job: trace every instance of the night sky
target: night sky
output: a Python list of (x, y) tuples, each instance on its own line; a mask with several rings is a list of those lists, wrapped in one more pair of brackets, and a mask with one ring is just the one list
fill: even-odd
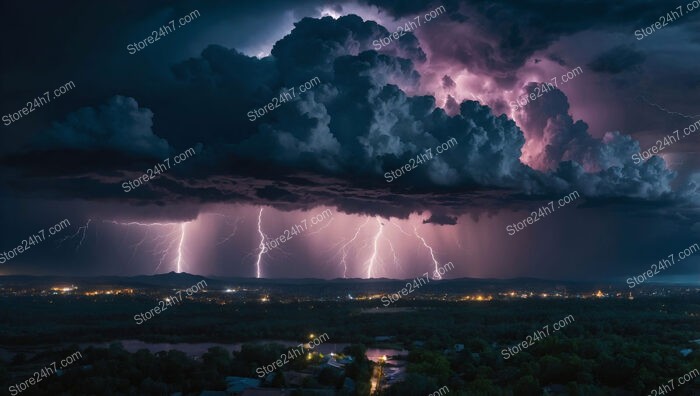
[[(682, 131), (700, 120), (700, 10), (685, 10), (687, 2), (611, 1), (397, 1), (274, 1), (80, 2), (63, 3), (28, 1), (2, 3), (2, 117), (20, 111), (28, 102), (71, 81), (75, 87), (9, 124), (3, 121), (0, 150), (1, 210), (0, 252), (8, 252), (39, 231), (68, 218), (71, 226), (0, 265), (0, 275), (134, 275), (178, 271), (206, 275), (278, 278), (412, 278), (451, 261), (455, 265), (445, 278), (472, 277), (495, 278), (531, 277), (567, 280), (620, 280), (646, 271), (651, 264), (700, 241), (699, 131), (684, 137)], [(505, 228), (576, 190), (580, 197), (512, 235)], [(700, 253), (675, 265), (656, 279), (698, 283)], [(268, 252), (260, 246), (328, 209), (332, 215)], [(127, 193), (122, 184), (137, 178), (169, 157), (171, 168)], [(635, 35), (681, 4), (685, 15), (647, 36)], [(679, 129), (682, 138), (647, 160), (632, 159)], [(432, 158), (388, 183), (385, 173), (402, 167), (432, 147)], [(249, 111), (262, 108), (294, 86), (296, 97), (252, 121)], [(521, 107), (516, 101), (555, 77), (558, 85)], [(127, 47), (150, 37), (155, 29), (158, 39), (133, 52)], [(172, 159), (190, 148), (196, 153), (177, 165)], [(439, 155), (434, 149), (453, 138), (458, 143)], [(316, 78), (320, 82), (304, 93), (297, 87)], [(157, 33), (173, 19), (176, 30), (165, 34)], [(417, 16), (422, 26), (402, 32)], [(177, 21), (197, 10), (184, 26)], [(400, 38), (380, 41), (398, 31)], [(440, 9), (429, 22), (424, 15)]]

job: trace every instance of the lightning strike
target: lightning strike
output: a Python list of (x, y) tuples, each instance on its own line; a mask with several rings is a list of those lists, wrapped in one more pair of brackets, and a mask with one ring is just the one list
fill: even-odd
[(166, 261), (167, 257), (172, 255), (173, 250), (175, 250), (175, 245), (177, 245), (176, 257), (173, 263), (178, 274), (182, 271), (183, 255), (186, 227), (187, 222), (177, 223), (173, 222), (169, 223), (156, 222), (150, 223), (145, 223), (136, 221), (126, 222), (121, 222), (113, 220), (103, 222), (124, 226), (131, 226), (146, 227), (146, 231), (142, 239), (133, 245), (135, 255), (136, 250), (143, 244), (148, 236), (149, 229), (153, 227), (172, 227), (171, 231), (165, 234), (156, 235), (151, 241), (155, 245), (151, 252), (152, 254), (160, 256), (159, 261), (153, 273), (157, 273), (162, 264)]
[(456, 245), (457, 245), (459, 249), (463, 249), (463, 248), (460, 241), (459, 236), (456, 235), (455, 239)]
[(434, 252), (432, 247), (428, 245), (424, 238), (418, 234), (417, 228), (418, 227), (414, 226), (414, 232), (417, 238), (419, 238), (422, 242), (425, 247), (429, 250), (431, 257), (435, 267), (435, 275), (437, 279), (441, 279), (441, 275), (438, 272), (438, 265), (439, 265), (438, 261), (435, 257)]
[(669, 110), (658, 104), (654, 103), (650, 101), (645, 97), (641, 95), (639, 95), (639, 99), (640, 98), (646, 103), (651, 106), (656, 108), (670, 115), (675, 115), (686, 118), (691, 119), (695, 119), (699, 117), (700, 117), (700, 115), (687, 115), (682, 113)]
[(398, 256), (394, 248), (393, 244), (390, 239), (389, 239), (385, 237), (386, 238), (384, 238), (389, 245), (390, 249), (392, 253), (395, 266), (396, 266), (400, 271), (401, 267), (399, 263)]
[(238, 228), (238, 223), (240, 222), (240, 218), (236, 218), (236, 219), (233, 225), (234, 228), (232, 232), (227, 236), (219, 242), (216, 244), (218, 245), (222, 244), (226, 242), (236, 235)]
[(73, 234), (65, 237), (59, 240), (57, 243), (59, 246), (65, 241), (74, 238), (81, 234), (81, 238), (76, 246), (75, 251), (78, 251), (79, 249), (82, 245), (85, 239), (87, 230), (91, 221), (89, 218), (84, 226), (80, 226), (77, 231)]
[(260, 268), (262, 256), (265, 248), (264, 243), (265, 239), (265, 235), (262, 231), (261, 226), (261, 222), (263, 210), (263, 206), (262, 208), (261, 206), (258, 219), (258, 231), (261, 237), (260, 244), (259, 246), (260, 250), (257, 257), (256, 266), (257, 274), (257, 278), (261, 278), (261, 268)]
[(382, 235), (384, 225), (379, 218), (376, 218), (379, 227), (377, 232), (374, 238), (373, 245), (373, 253), (368, 262), (367, 278), (369, 279), (372, 278), (372, 273), (375, 264), (378, 259), (377, 255), (378, 253), (378, 242)]
[(347, 247), (354, 242), (357, 238), (362, 228), (367, 225), (370, 219), (368, 217), (363, 224), (358, 227), (353, 237), (340, 248), (341, 253), (342, 251), (341, 263), (344, 267), (343, 278), (347, 278), (347, 264), (346, 260), (348, 251), (347, 252)]
[(178, 246), (177, 267), (177, 273), (181, 273), (182, 255), (182, 247), (185, 236), (186, 228), (186, 224), (188, 223), (182, 223), (181, 226), (181, 232), (180, 241)]
[(397, 223), (393, 221), (389, 222), (400, 230), (399, 231), (408, 236), (412, 236), (407, 232)]

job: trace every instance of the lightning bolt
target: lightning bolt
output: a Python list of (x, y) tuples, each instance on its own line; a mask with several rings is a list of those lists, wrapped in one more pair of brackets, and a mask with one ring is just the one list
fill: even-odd
[(182, 253), (182, 247), (185, 236), (187, 222), (181, 224), (181, 232), (180, 241), (178, 246), (177, 267), (177, 273), (181, 273)]
[(456, 245), (457, 245), (459, 249), (463, 249), (463, 248), (460, 241), (459, 236), (455, 234), (455, 239)]
[(227, 236), (219, 242), (216, 244), (218, 245), (222, 244), (226, 242), (236, 235), (238, 227), (238, 223), (240, 222), (240, 218), (236, 218), (236, 219), (233, 225), (234, 227), (233, 231)]
[(398, 223), (391, 221), (390, 223), (395, 226), (404, 234), (408, 236), (412, 236), (404, 230)]
[(384, 225), (378, 217), (376, 219), (379, 226), (374, 238), (373, 245), (373, 252), (367, 263), (368, 264), (367, 275), (368, 279), (372, 278), (372, 273), (375, 264), (378, 259), (377, 257), (378, 251), (378, 242), (382, 235)]
[(425, 247), (429, 250), (431, 257), (435, 267), (435, 276), (437, 276), (439, 280), (440, 278), (441, 280), (441, 276), (437, 271), (439, 263), (435, 257), (434, 252), (432, 247), (428, 245), (424, 238), (418, 234), (417, 228), (418, 227), (414, 226), (414, 232), (417, 238), (419, 238), (422, 242)]
[(341, 254), (342, 252), (341, 263), (344, 267), (343, 278), (347, 278), (347, 264), (346, 260), (348, 252), (347, 247), (354, 242), (357, 238), (361, 230), (364, 226), (368, 224), (370, 218), (367, 218), (363, 224), (358, 227), (353, 237), (347, 242), (341, 246), (340, 250)]
[(256, 266), (257, 274), (257, 278), (261, 278), (261, 268), (260, 268), (262, 256), (265, 248), (264, 243), (265, 239), (265, 235), (262, 231), (261, 226), (261, 222), (263, 210), (263, 206), (262, 208), (261, 206), (258, 219), (258, 231), (261, 237), (260, 244), (259, 246), (260, 250), (257, 257)]
[(78, 251), (79, 249), (82, 245), (84, 240), (85, 240), (87, 230), (91, 221), (89, 218), (84, 226), (80, 226), (76, 232), (74, 234), (66, 236), (58, 241), (57, 244), (60, 246), (63, 242), (67, 240), (72, 239), (79, 235), (81, 236), (79, 241), (77, 245), (76, 246), (75, 251)]
[(389, 239), (385, 237), (384, 239), (389, 245), (390, 249), (392, 253), (395, 266), (399, 269), (401, 269), (401, 267), (399, 263), (397, 254), (394, 248), (393, 244), (390, 239)]
[(172, 227), (172, 231), (165, 234), (157, 235), (151, 241), (155, 244), (151, 253), (156, 254), (160, 253), (160, 259), (154, 271), (154, 275), (174, 249), (177, 243), (176, 257), (174, 261), (174, 265), (178, 273), (182, 272), (183, 254), (187, 222), (176, 223), (174, 222), (167, 223), (159, 222), (146, 223), (134, 221), (128, 222), (121, 222), (113, 220), (108, 221), (106, 220), (103, 222), (124, 226), (131, 226), (146, 227), (146, 231), (142, 239), (133, 245), (135, 255), (136, 250), (143, 244), (148, 236), (150, 229), (154, 227)]
[(700, 115), (686, 115), (682, 113), (668, 110), (660, 105), (652, 102), (650, 101), (645, 97), (641, 95), (639, 95), (639, 99), (640, 98), (645, 102), (651, 106), (656, 108), (670, 115), (678, 115), (678, 116), (690, 119), (695, 119), (699, 117), (700, 117)]

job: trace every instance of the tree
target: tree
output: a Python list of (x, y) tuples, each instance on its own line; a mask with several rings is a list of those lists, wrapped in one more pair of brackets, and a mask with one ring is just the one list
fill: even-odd
[(408, 358), (409, 363), (408, 368), (408, 372), (417, 373), (425, 375), (434, 378), (437, 383), (444, 384), (446, 383), (451, 375), (451, 368), (448, 360), (441, 353), (421, 349), (410, 352)]
[(538, 380), (528, 374), (527, 376), (521, 377), (516, 383), (513, 389), (515, 395), (530, 396), (539, 396), (542, 394), (542, 390)]

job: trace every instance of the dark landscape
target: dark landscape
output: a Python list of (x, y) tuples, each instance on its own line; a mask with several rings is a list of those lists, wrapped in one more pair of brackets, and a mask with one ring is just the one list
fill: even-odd
[(265, 0), (73, 1), (0, 0), (0, 358), (0, 396), (700, 396), (700, 0)]

